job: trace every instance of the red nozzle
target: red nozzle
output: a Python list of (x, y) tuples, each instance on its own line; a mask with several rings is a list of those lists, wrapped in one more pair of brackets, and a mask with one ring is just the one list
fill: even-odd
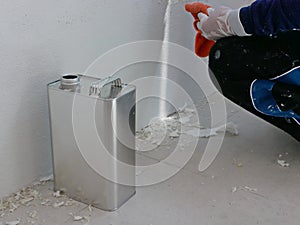
[(211, 6), (198, 2), (194, 3), (187, 4), (185, 5), (185, 9), (186, 11), (191, 13), (193, 14), (197, 14), (201, 12), (207, 14), (208, 14), (207, 9), (211, 7)]
[(202, 36), (202, 32), (198, 29), (197, 25), (199, 21), (198, 14), (199, 13), (201, 12), (206, 14), (207, 16), (208, 14), (207, 9), (211, 7), (210, 6), (199, 2), (197, 2), (195, 3), (186, 4), (185, 6), (185, 10), (190, 13), (191, 13), (195, 20), (194, 23), (194, 27), (197, 32), (197, 34), (195, 40), (195, 51), (196, 55), (200, 57), (204, 57), (208, 56), (212, 47), (215, 43), (214, 41), (208, 40), (204, 37)]

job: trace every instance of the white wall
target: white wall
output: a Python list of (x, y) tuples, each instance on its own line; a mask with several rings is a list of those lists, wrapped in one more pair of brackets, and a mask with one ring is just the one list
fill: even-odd
[(1, 110), (0, 151), (0, 197), (6, 196), (39, 177), (46, 175), (51, 172), (51, 156), (46, 89), (47, 83), (56, 80), (62, 73), (77, 72), (83, 72), (94, 59), (108, 50), (121, 44), (133, 41), (148, 39), (162, 39), (163, 27), (163, 16), (166, 5), (154, 0), (88, 0), (57, 0), (49, 1), (29, 0), (23, 1), (17, 0), (1, 1), (0, 14), (0, 66), (1, 70), (0, 95)]

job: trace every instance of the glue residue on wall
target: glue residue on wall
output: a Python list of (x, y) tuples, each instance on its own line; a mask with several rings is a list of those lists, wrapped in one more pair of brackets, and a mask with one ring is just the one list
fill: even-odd
[[(168, 69), (169, 49), (169, 42), (168, 44), (170, 37), (170, 27), (171, 7), (171, 0), (168, 0), (164, 18), (164, 33), (161, 52), (160, 60), (162, 64), (161, 66), (160, 75), (161, 77), (160, 92), (161, 99), (167, 99), (167, 89)], [(160, 101), (160, 116), (163, 117), (166, 111), (166, 104), (164, 101)]]

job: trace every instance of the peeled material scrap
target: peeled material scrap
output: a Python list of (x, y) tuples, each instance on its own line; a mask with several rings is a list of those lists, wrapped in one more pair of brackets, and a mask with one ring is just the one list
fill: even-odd
[(57, 202), (53, 204), (54, 209), (55, 208), (58, 208), (65, 205), (65, 202), (63, 201), (61, 202)]
[(155, 149), (160, 146), (165, 145), (166, 147), (171, 139), (180, 138), (182, 134), (184, 134), (193, 138), (208, 138), (226, 132), (232, 135), (236, 136), (239, 134), (237, 126), (232, 122), (225, 124), (215, 128), (209, 129), (205, 129), (199, 122), (197, 117), (197, 113), (196, 109), (187, 107), (186, 103), (178, 112), (171, 115), (165, 118), (157, 118), (151, 121), (149, 125), (140, 131), (136, 135), (136, 149), (140, 151), (150, 151)]
[(277, 160), (277, 162), (280, 166), (284, 167), (288, 167), (291, 165), (284, 160)]
[(239, 134), (237, 126), (232, 122), (230, 122), (226, 124), (215, 128), (209, 129), (200, 129), (196, 128), (186, 131), (185, 130), (185, 134), (190, 135), (194, 137), (201, 138), (206, 138), (219, 135), (218, 134), (218, 133), (227, 132), (233, 135), (237, 135), (236, 136)]
[(5, 225), (16, 225), (20, 224), (20, 220), (18, 220), (14, 221), (6, 222)]

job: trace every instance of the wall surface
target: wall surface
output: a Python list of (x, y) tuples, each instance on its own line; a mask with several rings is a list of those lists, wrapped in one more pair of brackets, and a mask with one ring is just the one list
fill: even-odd
[(73, 72), (84, 72), (87, 67), (95, 58), (116, 46), (130, 42), (147, 39), (162, 39), (163, 33), (163, 20), (165, 5), (158, 1), (122, 0), (78, 0), (46, 1), (30, 0), (24, 1), (13, 0), (1, 2), (0, 13), (0, 66), (1, 70), (0, 97), (1, 106), (0, 155), (0, 198), (17, 190), (37, 178), (51, 173), (51, 155), (46, 88), (47, 83), (57, 80), (61, 74)]

